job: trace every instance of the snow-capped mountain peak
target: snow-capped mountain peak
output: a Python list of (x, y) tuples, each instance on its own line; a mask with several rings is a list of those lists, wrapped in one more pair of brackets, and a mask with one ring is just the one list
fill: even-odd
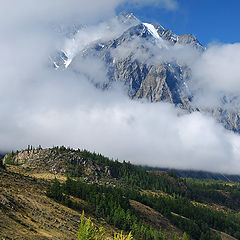
[(143, 23), (143, 25), (145, 25), (150, 33), (152, 34), (154, 38), (159, 39), (160, 39), (160, 37), (156, 28), (151, 24), (147, 23)]
[[(67, 37), (67, 45), (50, 58), (55, 69), (61, 69), (75, 72), (85, 76), (98, 87), (106, 89), (110, 88), (114, 82), (122, 82), (128, 90), (129, 97), (133, 99), (147, 99), (151, 102), (167, 101), (190, 112), (195, 111), (200, 111), (211, 112), (219, 122), (221, 122), (228, 129), (235, 131), (240, 132), (240, 116), (238, 113), (222, 111), (221, 107), (214, 109), (201, 108), (201, 106), (196, 106), (191, 103), (195, 93), (191, 91), (190, 87), (191, 70), (189, 66), (174, 58), (175, 50), (186, 46), (194, 51), (198, 51), (200, 55), (205, 49), (197, 39), (191, 34), (178, 35), (167, 29), (157, 23), (143, 23), (132, 14), (121, 13), (114, 19), (95, 28), (81, 27), (80, 31), (76, 30), (71, 40)], [(89, 64), (93, 68), (98, 68), (106, 70), (106, 74), (102, 77), (103, 81), (99, 82), (100, 77), (89, 72)]]

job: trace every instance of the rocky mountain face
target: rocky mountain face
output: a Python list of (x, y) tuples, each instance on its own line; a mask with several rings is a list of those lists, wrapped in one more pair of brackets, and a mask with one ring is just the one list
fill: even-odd
[(57, 147), (49, 149), (31, 149), (19, 151), (5, 155), (3, 159), (3, 165), (9, 164), (14, 166), (18, 166), (27, 173), (30, 172), (39, 175), (48, 173), (54, 175), (59, 175), (64, 176), (69, 175), (79, 177), (79, 176), (83, 177), (85, 181), (91, 183), (95, 182), (99, 183), (103, 181), (104, 178), (109, 180), (107, 182), (114, 184), (115, 181), (112, 176), (110, 171), (109, 166), (105, 166), (98, 163), (87, 157), (88, 153), (87, 151), (76, 151), (68, 149), (64, 147)]
[[(192, 100), (194, 97), (194, 92), (190, 90), (191, 69), (186, 65), (173, 58), (174, 56), (169, 57), (173, 47), (178, 48), (185, 47), (193, 49), (200, 54), (206, 49), (192, 34), (176, 35), (170, 30), (166, 29), (157, 23), (150, 24), (148, 23), (143, 23), (132, 14), (126, 14), (122, 13), (117, 17), (117, 21), (122, 27), (120, 32), (110, 39), (105, 40), (101, 39), (88, 43), (84, 48), (73, 56), (69, 57), (66, 50), (59, 51), (53, 59), (54, 67), (58, 69), (66, 69), (77, 74), (83, 74), (99, 88), (104, 89), (108, 89), (112, 87), (114, 83), (121, 83), (126, 87), (129, 97), (135, 100), (140, 99), (144, 99), (151, 102), (158, 102), (162, 101), (171, 103), (189, 112), (196, 111), (200, 111), (212, 116), (226, 128), (235, 132), (240, 132), (240, 116), (237, 110), (230, 110), (224, 107), (227, 104), (223, 103), (221, 106), (212, 108), (201, 106), (192, 105)], [(82, 66), (84, 61), (97, 61), (101, 62), (105, 68), (107, 78), (103, 81), (90, 74), (92, 70), (85, 72)]]

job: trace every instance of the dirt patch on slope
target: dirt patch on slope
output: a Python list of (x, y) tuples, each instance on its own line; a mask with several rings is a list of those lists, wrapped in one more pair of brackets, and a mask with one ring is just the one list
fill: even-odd
[(156, 229), (164, 229), (170, 236), (173, 232), (174, 233), (178, 232), (181, 237), (183, 233), (183, 232), (170, 223), (170, 221), (161, 214), (150, 207), (143, 204), (139, 202), (132, 200), (131, 199), (130, 203), (133, 208), (136, 212), (138, 216), (151, 226)]

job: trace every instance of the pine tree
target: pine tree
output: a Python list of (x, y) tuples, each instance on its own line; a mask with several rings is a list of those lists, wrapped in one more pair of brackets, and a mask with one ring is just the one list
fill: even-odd
[(85, 220), (85, 214), (83, 210), (81, 217), (81, 220), (78, 232), (77, 240), (103, 240), (105, 239), (104, 236), (105, 235), (102, 228), (98, 228), (94, 226), (93, 222), (89, 219)]
[(187, 234), (185, 233), (187, 232), (184, 232), (182, 240), (189, 240), (189, 238)]
[(52, 185), (51, 186), (47, 191), (46, 195), (49, 197), (54, 199), (58, 201), (62, 201), (63, 199), (63, 194), (60, 182), (56, 179), (58, 178), (55, 178)]

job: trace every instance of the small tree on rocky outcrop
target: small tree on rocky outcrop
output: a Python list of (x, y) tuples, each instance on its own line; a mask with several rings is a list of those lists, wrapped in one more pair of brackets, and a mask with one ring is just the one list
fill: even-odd
[(1, 157), (0, 162), (0, 168), (5, 169), (5, 165), (3, 163), (3, 159)]

